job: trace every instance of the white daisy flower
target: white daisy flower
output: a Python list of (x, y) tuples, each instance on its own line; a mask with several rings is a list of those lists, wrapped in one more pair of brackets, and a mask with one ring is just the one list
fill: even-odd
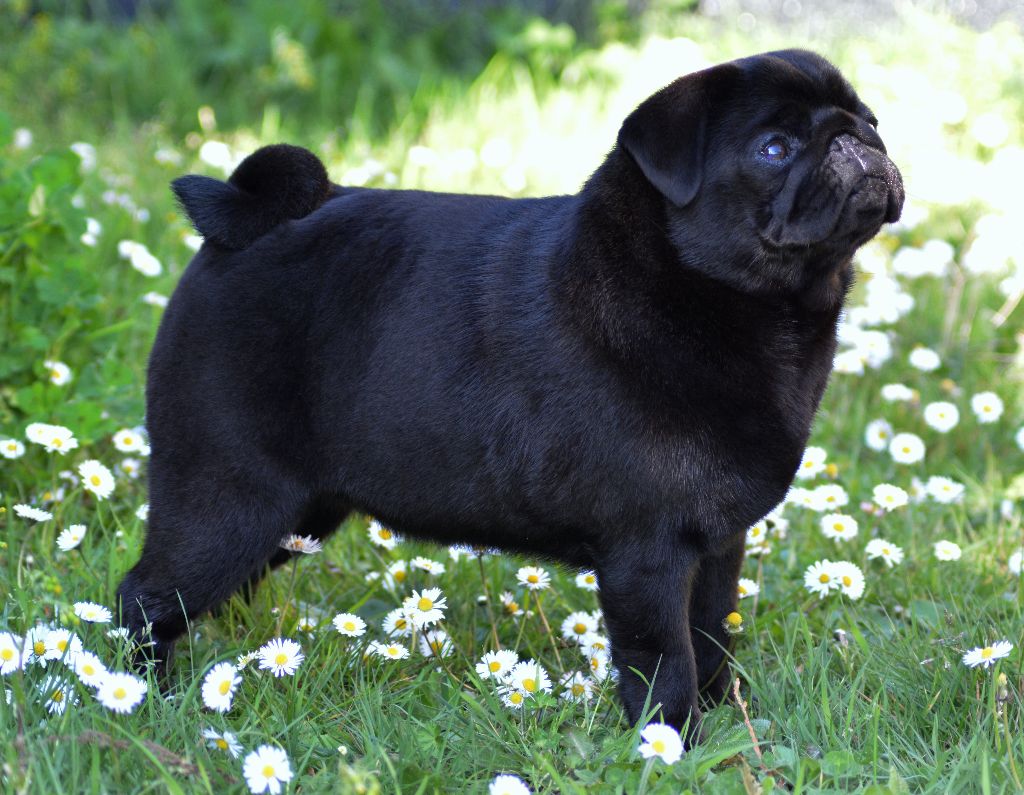
[(64, 713), (68, 706), (72, 706), (78, 703), (77, 697), (67, 682), (55, 676), (47, 676), (39, 686), (39, 690), (48, 713), (59, 715)]
[(405, 582), (408, 576), (408, 565), (404, 560), (395, 561), (388, 565), (385, 571), (384, 582), (387, 587), (393, 591), (397, 589), (397, 587)]
[(853, 517), (843, 514), (829, 514), (822, 517), (820, 526), (823, 534), (828, 538), (835, 540), (850, 540), (856, 536), (858, 532), (858, 523)]
[(246, 652), (236, 657), (236, 669), (240, 671), (244, 670), (248, 665), (258, 659), (260, 655), (260, 650), (256, 650)]
[(25, 449), (24, 445), (20, 441), (13, 439), (0, 440), (0, 456), (12, 460), (17, 459), (24, 455)]
[(924, 410), (924, 420), (928, 426), (942, 433), (946, 433), (957, 425), (960, 418), (959, 411), (954, 404), (944, 401), (928, 403)]
[[(591, 591), (598, 591), (598, 583), (596, 573), (592, 571), (585, 571), (576, 575), (575, 582), (576, 586), (584, 590)], [(1024, 428), (1021, 432), (1024, 433)]]
[(517, 689), (507, 684), (504, 684), (499, 687), (497, 692), (502, 701), (503, 705), (511, 709), (521, 709), (529, 696), (523, 691)]
[(109, 609), (101, 605), (90, 602), (76, 602), (73, 606), (74, 612), (81, 620), (92, 623), (109, 623), (112, 619), (112, 614)]
[(741, 599), (758, 595), (760, 591), (759, 585), (753, 580), (746, 578), (739, 578), (737, 586), (738, 598)]
[(97, 460), (87, 460), (78, 467), (78, 472), (82, 478), (83, 488), (93, 493), (98, 499), (103, 500), (110, 496), (114, 490), (115, 482), (110, 470)]
[(293, 775), (287, 755), (283, 750), (271, 745), (262, 745), (246, 756), (243, 765), (243, 774), (251, 793), (269, 793), (276, 795), (282, 791), (282, 786), (292, 779)]
[(995, 664), (996, 661), (1009, 655), (1014, 648), (1013, 644), (1007, 641), (998, 641), (990, 645), (983, 647), (978, 647), (965, 653), (962, 658), (963, 663), (969, 667), (973, 667), (982, 666), (988, 668)]
[(610, 642), (607, 636), (595, 632), (580, 638), (579, 645), (582, 652), (586, 655), (597, 653), (601, 653), (610, 654)]
[(841, 587), (836, 575), (835, 566), (831, 561), (824, 559), (811, 564), (804, 572), (804, 587), (819, 597), (824, 597), (830, 592)]
[(403, 600), (403, 606), (408, 617), (417, 628), (428, 626), (443, 619), (444, 615), (443, 611), (447, 606), (446, 599), (439, 588), (431, 588), (418, 591), (414, 589), (413, 594)]
[(679, 760), (683, 753), (683, 747), (680, 735), (673, 727), (658, 723), (650, 723), (641, 732), (642, 742), (638, 749), (641, 755), (645, 758), (657, 757), (667, 764), (673, 764)]
[(268, 670), (276, 677), (287, 675), (293, 675), (305, 658), (298, 643), (290, 639), (275, 638), (262, 646), (259, 650), (259, 668)]
[(419, 645), (420, 653), (426, 657), (446, 657), (451, 655), (454, 651), (454, 645), (447, 633), (440, 629), (435, 628), (433, 629), (426, 629), (419, 637)]
[(604, 681), (609, 675), (611, 671), (611, 664), (610, 653), (602, 651), (595, 651), (590, 654), (588, 658), (588, 664), (593, 678), (599, 682)]
[(136, 510), (135, 515), (139, 520), (144, 522), (148, 520), (149, 510), (149, 503), (144, 503)]
[(889, 454), (897, 464), (912, 464), (920, 462), (925, 456), (926, 450), (923, 440), (914, 434), (903, 432), (895, 435), (889, 443)]
[(481, 679), (491, 679), (503, 681), (509, 672), (519, 661), (517, 653), (512, 650), (499, 650), (485, 653), (474, 668)]
[(399, 535), (374, 519), (370, 523), (367, 531), (370, 541), (377, 546), (390, 550), (394, 548), (401, 539)]
[(508, 774), (502, 774), (496, 776), (489, 785), (488, 790), (488, 795), (531, 795), (531, 790), (521, 779), (516, 776)]
[(811, 491), (809, 507), (816, 512), (832, 511), (845, 506), (849, 503), (849, 496), (843, 487), (838, 484), (832, 483), (818, 486)]
[(112, 438), (113, 443), (116, 449), (121, 452), (128, 453), (139, 452), (145, 445), (145, 440), (142, 435), (131, 429), (121, 429), (114, 434)]
[(367, 648), (367, 654), (373, 654), (388, 659), (396, 660), (409, 658), (409, 650), (405, 646), (395, 643), (382, 643), (378, 641), (372, 641)]
[(548, 587), (550, 583), (550, 576), (548, 572), (542, 568), (534, 566), (527, 566), (520, 568), (517, 572), (517, 581), (528, 589), (533, 591), (544, 589)]
[(96, 698), (104, 706), (118, 713), (125, 714), (132, 712), (135, 708), (145, 697), (148, 687), (145, 681), (127, 673), (112, 673), (108, 672), (100, 677), (97, 687)]
[(322, 545), (320, 541), (311, 536), (302, 536), (295, 534), (290, 534), (282, 538), (279, 543), (279, 547), (286, 550), (306, 554), (314, 554), (322, 551)]
[(1024, 426), (1022, 426), (1017, 432), (1015, 436), (1015, 441), (1018, 447), (1024, 452)]
[(598, 629), (597, 621), (589, 613), (582, 611), (576, 611), (568, 615), (561, 625), (561, 631), (563, 638), (576, 641), (587, 634), (596, 632)]
[(48, 360), (44, 362), (44, 367), (47, 369), (50, 382), (57, 386), (63, 386), (70, 382), (72, 377), (72, 373), (68, 365), (60, 361)]
[(39, 522), (47, 521), (52, 519), (53, 515), (46, 511), (24, 504), (15, 504), (13, 507), (14, 513), (20, 517)]
[(592, 698), (597, 687), (597, 683), (579, 671), (574, 671), (563, 676), (559, 683), (562, 689), (559, 697), (565, 700), (580, 703), (588, 701)]
[(873, 488), (873, 499), (875, 503), (885, 511), (889, 511), (906, 506), (909, 502), (909, 496), (906, 491), (899, 487), (889, 484), (879, 484)]
[(941, 366), (941, 360), (938, 354), (934, 350), (921, 346), (916, 346), (908, 356), (908, 360), (911, 366), (923, 372), (931, 372), (937, 369)]
[(941, 561), (951, 561), (960, 560), (962, 553), (961, 548), (954, 542), (945, 540), (941, 540), (933, 544), (935, 558)]
[(107, 638), (123, 641), (127, 641), (130, 636), (129, 631), (127, 627), (115, 627), (110, 629), (105, 633)]
[(887, 402), (909, 402), (916, 399), (917, 393), (909, 387), (901, 383), (891, 383), (883, 386), (881, 390), (882, 399)]
[(851, 562), (845, 561), (840, 561), (832, 563), (832, 573), (839, 588), (844, 595), (854, 600), (858, 599), (863, 595), (865, 587), (865, 578), (860, 568)]
[(524, 612), (516, 601), (514, 596), (511, 592), (505, 591), (500, 596), (500, 600), (505, 613), (512, 616), (521, 616)]
[(1024, 547), (1021, 547), (1014, 553), (1010, 557), (1008, 561), (1008, 567), (1010, 572), (1015, 575), (1020, 575), (1024, 569)]
[(78, 442), (69, 428), (43, 423), (33, 423), (26, 427), (26, 438), (31, 442), (43, 446), (47, 452), (57, 452), (62, 455), (78, 447)]
[(518, 663), (510, 669), (506, 682), (510, 686), (532, 696), (539, 692), (551, 692), (552, 687), (550, 679), (545, 669), (537, 661), (530, 659)]
[(766, 520), (761, 520), (750, 527), (746, 533), (745, 544), (748, 549), (764, 546), (767, 540), (768, 526)]
[(904, 556), (903, 549), (883, 539), (873, 539), (866, 545), (865, 552), (869, 559), (882, 559), (886, 564), (890, 568), (902, 562)]
[(202, 685), (201, 694), (205, 707), (222, 713), (230, 710), (236, 688), (242, 680), (235, 665), (229, 662), (222, 662), (217, 664), (206, 674)]
[(212, 728), (208, 728), (203, 731), (203, 738), (207, 741), (207, 745), (210, 749), (228, 752), (234, 758), (238, 758), (242, 750), (242, 745), (238, 741), (236, 735), (229, 731), (219, 732)]
[(433, 575), (437, 575), (444, 574), (446, 570), (444, 564), (426, 557), (420, 556), (416, 556), (410, 562), (410, 567), (418, 569)]
[(70, 660), (83, 650), (82, 642), (74, 633), (62, 628), (48, 629), (45, 638), (45, 652), (42, 659), (49, 660)]
[(360, 637), (365, 634), (366, 628), (366, 623), (357, 615), (343, 612), (338, 614), (332, 619), (332, 623), (336, 630), (341, 634), (348, 637)]
[(24, 642), (22, 638), (9, 632), (0, 632), (0, 675), (7, 675), (23, 668), (25, 661), (22, 651)]
[(805, 449), (802, 460), (796, 472), (796, 478), (803, 480), (813, 479), (824, 470), (827, 454), (826, 450), (820, 447), (812, 446)]
[(864, 372), (864, 367), (866, 359), (859, 349), (854, 348), (837, 353), (834, 358), (833, 369), (836, 373), (855, 375), (862, 375)]
[(46, 639), (53, 630), (50, 626), (37, 624), (30, 629), (27, 633), (24, 642), (24, 656), (26, 665), (35, 662), (41, 665), (45, 665), (47, 649)]
[(925, 488), (928, 494), (936, 501), (943, 504), (950, 504), (960, 502), (964, 496), (965, 487), (961, 484), (949, 478), (942, 476), (931, 476), (927, 482)]
[(154, 291), (148, 291), (140, 298), (143, 302), (151, 306), (162, 308), (166, 308), (169, 302), (169, 300), (167, 296)]
[(881, 451), (886, 450), (893, 435), (893, 428), (885, 419), (875, 419), (868, 423), (865, 432), (865, 444), (871, 449), (875, 451)]
[(985, 424), (996, 422), (1002, 415), (1004, 408), (1003, 403), (999, 396), (992, 392), (983, 392), (974, 395), (971, 399), (971, 407), (979, 422)]
[(413, 626), (412, 622), (409, 618), (406, 611), (403, 607), (392, 609), (384, 618), (382, 626), (385, 635), (389, 637), (405, 637), (411, 634)]
[(103, 676), (109, 672), (98, 656), (91, 652), (82, 650), (71, 657), (71, 667), (82, 683), (88, 686), (98, 686)]

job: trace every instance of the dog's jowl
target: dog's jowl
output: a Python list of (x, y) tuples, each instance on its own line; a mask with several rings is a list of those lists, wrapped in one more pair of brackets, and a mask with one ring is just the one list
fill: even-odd
[(173, 184), (181, 203), (205, 241), (172, 297), (151, 355), (146, 418), (152, 444), (149, 528), (141, 558), (120, 586), (124, 622), (139, 636), (150, 621), (154, 655), (165, 662), (188, 619), (211, 609), (286, 555), (277, 543), (293, 531), (324, 538), (353, 510), (369, 514), (408, 536), (514, 550), (596, 570), (625, 712), (638, 721), (648, 692), (666, 721), (699, 736), (699, 701), (721, 699), (728, 683), (724, 617), (735, 608), (745, 530), (783, 499), (796, 470), (832, 365), (837, 317), (851, 280), (855, 249), (900, 215), (904, 189), (870, 112), (835, 68), (816, 54), (794, 50), (745, 58), (681, 78), (646, 100), (624, 121), (613, 149), (577, 195), (532, 199), (345, 188), (331, 184), (321, 163), (306, 150), (284, 145), (263, 148), (243, 162), (227, 183), (191, 175)]

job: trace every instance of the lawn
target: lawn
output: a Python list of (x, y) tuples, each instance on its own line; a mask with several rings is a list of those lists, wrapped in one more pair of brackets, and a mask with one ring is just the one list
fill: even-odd
[[(639, 18), (608, 2), (586, 33), (505, 13), (473, 22), (443, 16), (414, 36), (376, 6), (339, 21), (307, 1), (287, 20), (266, 1), (234, 14), (215, 8), (203, 29), (199, 3), (183, 2), (176, 16), (116, 23), (4, 9), (5, 48), (0, 55), (0, 330), (0, 690), (0, 790), (7, 792), (247, 792), (246, 756), (266, 745), (285, 754), (259, 764), (292, 774), (285, 791), (375, 793), (505, 792), (500, 774), (515, 775), (534, 792), (1016, 792), (1024, 790), (1024, 530), (1024, 204), (1024, 37), (1011, 25), (976, 33), (934, 16), (910, 13), (868, 36), (853, 30), (818, 38), (762, 27), (742, 32), (657, 3)], [(145, 531), (146, 455), (143, 404), (146, 358), (166, 300), (199, 241), (175, 207), (167, 183), (189, 171), (222, 177), (254, 147), (284, 140), (314, 149), (340, 184), (533, 195), (575, 191), (613, 143), (618, 125), (635, 103), (684, 72), (745, 54), (792, 44), (817, 49), (839, 64), (874, 112), (908, 189), (905, 217), (861, 251), (833, 375), (800, 474), (787, 501), (750, 531), (733, 667), (740, 697), (708, 712), (705, 742), (672, 764), (640, 755), (640, 728), (626, 724), (609, 667), (592, 581), (537, 560), (408, 542), (356, 515), (323, 546), (275, 571), (249, 601), (239, 596), (192, 626), (163, 692), (153, 676), (104, 684), (98, 671), (130, 672), (126, 642), (107, 619), (119, 579), (136, 560)], [(437, 602), (442, 616), (427, 629), (386, 631), (409, 597)], [(513, 652), (537, 688), (503, 688), (489, 663), (510, 667)], [(298, 645), (284, 668), (263, 647), (278, 637)]]

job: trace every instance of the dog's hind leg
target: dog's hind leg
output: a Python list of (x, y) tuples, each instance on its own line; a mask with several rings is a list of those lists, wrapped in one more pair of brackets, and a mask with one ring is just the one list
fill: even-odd
[(296, 528), (309, 497), (296, 484), (271, 466), (239, 468), (237, 464), (225, 464), (214, 471), (184, 471), (165, 465), (155, 449), (150, 469), (151, 477), (149, 526), (141, 558), (128, 573), (117, 590), (122, 622), (139, 642), (153, 641), (147, 655), (168, 664), (175, 640), (185, 631), (188, 621), (217, 606), (245, 584), (254, 573), (262, 569), (279, 548), (281, 539)]
[(714, 704), (720, 702), (728, 691), (730, 680), (728, 657), (732, 639), (724, 626), (725, 617), (735, 610), (738, 599), (737, 584), (744, 556), (745, 534), (739, 533), (726, 541), (721, 548), (702, 556), (690, 603), (690, 614), (691, 633), (697, 667), (698, 684), (705, 699)]
[[(318, 541), (323, 541), (333, 533), (351, 512), (351, 505), (345, 498), (322, 495), (313, 500), (305, 510), (299, 523), (292, 531), (295, 535), (312, 538)], [(265, 565), (260, 567), (253, 573), (244, 586), (243, 591), (247, 599), (251, 599), (259, 583), (267, 573), (289, 561), (302, 552), (279, 548), (272, 555)]]

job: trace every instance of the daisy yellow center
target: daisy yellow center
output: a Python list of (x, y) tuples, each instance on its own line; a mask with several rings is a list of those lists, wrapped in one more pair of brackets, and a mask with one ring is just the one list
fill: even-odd
[(407, 626), (407, 621), (403, 618), (399, 618), (395, 623), (396, 629), (404, 630)]
[(379, 537), (384, 540), (389, 540), (392, 536), (392, 532), (386, 528), (382, 528), (379, 532)]
[(67, 640), (61, 639), (56, 642), (56, 646), (59, 651), (64, 652), (66, 649), (68, 644)]
[(837, 522), (833, 526), (833, 527), (835, 531), (840, 531), (840, 533), (843, 529), (843, 525), (842, 524)]
[(422, 611), (427, 611), (433, 607), (434, 601), (426, 597), (421, 597), (417, 604), (418, 608)]
[(888, 547), (884, 547), (882, 550), (883, 555), (890, 555), (891, 551)]
[(518, 704), (522, 703), (524, 696), (518, 692), (514, 692), (509, 696), (509, 700), (514, 704)]
[(664, 741), (659, 739), (652, 742), (652, 746), (655, 751), (660, 754), (666, 752), (666, 747)]
[(901, 449), (904, 454), (908, 454), (911, 452), (911, 448), (909, 446), (905, 446)]
[(523, 687), (526, 691), (531, 693), (536, 691), (537, 685), (535, 680), (531, 678), (528, 678), (523, 681)]
[(355, 631), (356, 628), (354, 622), (350, 621), (346, 621), (343, 626), (346, 631)]
[(55, 438), (52, 443), (54, 447), (61, 447), (62, 445), (62, 440), (59, 438)]
[(994, 649), (991, 647), (984, 647), (981, 652), (981, 657), (984, 659), (988, 659), (992, 657), (994, 653)]
[(91, 663), (87, 663), (82, 666), (82, 671), (86, 676), (90, 676), (95, 675), (96, 671), (94, 667)]
[(842, 579), (843, 584), (848, 587), (852, 585), (852, 581), (853, 582), (851, 577), (847, 575), (845, 575)]
[(43, 655), (45, 652), (45, 643), (40, 640), (36, 640), (33, 645), (33, 652), (37, 655)]
[(431, 649), (436, 653), (439, 653), (442, 649), (442, 641), (434, 640), (429, 643)]
[(4, 648), (0, 653), (0, 658), (6, 661), (9, 661), (14, 658), (14, 651), (9, 648)]
[(596, 582), (596, 578), (592, 575), (588, 575), (585, 577), (585, 581), (589, 584), (594, 584), (592, 583)]
[(266, 764), (262, 770), (263, 776), (266, 778), (273, 778), (275, 775), (275, 769), (272, 765)]
[(729, 625), (734, 626), (739, 626), (742, 622), (742, 616), (737, 612), (732, 612), (726, 616), (726, 621)]
[(591, 668), (596, 671), (600, 665), (600, 660), (596, 657), (592, 657), (590, 663)]
[(62, 376), (61, 372), (56, 369), (51, 369), (51, 377), (55, 380), (60, 380)]
[(94, 475), (90, 477), (90, 483), (94, 486), (98, 486), (101, 484), (101, 480), (98, 475)]
[(276, 655), (275, 659), (275, 663), (280, 666), (285, 665), (288, 660), (288, 655), (283, 652), (281, 652)]
[(585, 687), (579, 683), (572, 685), (571, 691), (573, 695), (578, 697), (583, 695), (585, 691)]
[(228, 743), (222, 738), (218, 738), (215, 740), (215, 744), (219, 750), (228, 750)]
[(831, 579), (828, 574), (823, 572), (819, 576), (819, 582), (824, 583), (828, 583)]
[(746, 587), (742, 585), (738, 585), (738, 590), (740, 595), (746, 595), (747, 591)]
[(58, 689), (54, 691), (51, 697), (51, 701), (52, 700), (59, 703), (63, 700), (64, 696), (62, 691)]
[(577, 634), (583, 634), (586, 630), (586, 625), (581, 622), (577, 622), (573, 627), (574, 632)]
[(230, 689), (231, 685), (231, 680), (223, 680), (220, 684), (218, 689), (221, 695), (227, 695)]
[(826, 502), (833, 502), (835, 501), (835, 497), (830, 495), (826, 498)]
[(539, 577), (535, 574), (531, 574), (527, 576), (527, 581), (533, 584), (535, 584), (539, 582)]
[(497, 672), (502, 668), (501, 663), (497, 661), (491, 661), (488, 666), (491, 673)]
[(390, 656), (398, 656), (400, 652), (398, 646), (390, 646), (387, 651)]
[(506, 606), (506, 610), (511, 613), (515, 613), (519, 609), (517, 603), (513, 601), (514, 602), (509, 602)]
[(127, 691), (122, 687), (118, 687), (114, 689), (112, 694), (115, 699), (119, 700), (123, 699), (127, 697)]
[(406, 578), (406, 572), (400, 569), (395, 571), (393, 576), (396, 581), (401, 582)]

